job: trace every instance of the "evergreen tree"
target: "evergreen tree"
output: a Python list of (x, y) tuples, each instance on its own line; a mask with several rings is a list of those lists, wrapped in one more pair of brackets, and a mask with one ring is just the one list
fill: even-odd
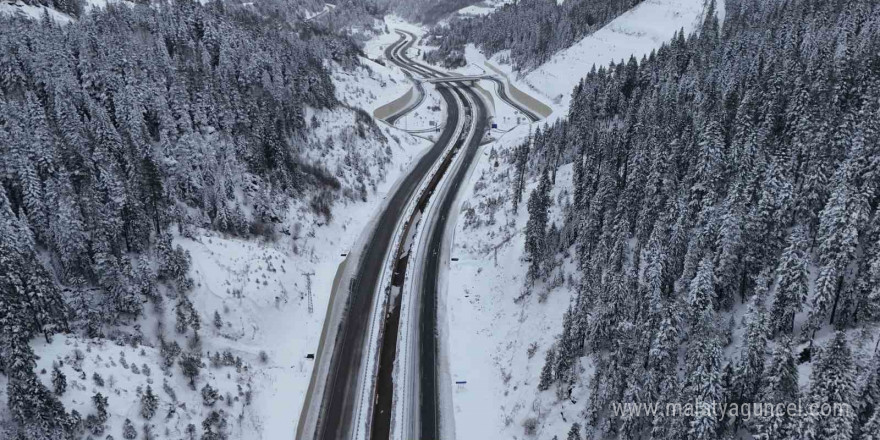
[[(768, 331), (764, 306), (764, 292), (757, 292), (753, 298), (746, 319), (748, 323), (746, 331), (740, 351), (740, 356), (736, 368), (732, 401), (740, 403), (754, 402), (759, 389), (761, 379), (764, 375)], [(759, 288), (766, 291), (766, 285)], [(760, 281), (759, 285), (764, 283), (767, 281)]]
[(807, 298), (808, 282), (808, 274), (806, 248), (806, 231), (802, 228), (795, 228), (789, 237), (789, 243), (782, 256), (781, 261), (776, 271), (779, 280), (771, 313), (771, 334), (781, 333), (790, 334), (793, 330), (795, 314), (799, 312)]
[(132, 440), (137, 438), (137, 432), (133, 424), (130, 419), (126, 418), (123, 424), (123, 428), (122, 437), (128, 440)]
[(58, 395), (63, 395), (67, 388), (67, 384), (66, 377), (57, 364), (54, 364), (52, 374), (52, 382), (55, 394)]
[(538, 391), (544, 391), (548, 390), (554, 379), (553, 375), (553, 371), (555, 367), (555, 347), (550, 347), (546, 354), (544, 366), (542, 368), (538, 386)]
[(189, 380), (190, 387), (195, 390), (195, 379), (199, 376), (201, 368), (201, 359), (199, 355), (190, 353), (186, 353), (181, 356), (179, 363), (183, 373)]
[(861, 430), (863, 434), (861, 438), (863, 440), (876, 440), (880, 439), (880, 409), (874, 411), (874, 415), (862, 426)]
[(772, 404), (776, 406), (781, 404), (786, 409), (781, 412), (773, 411), (772, 415), (764, 414), (754, 423), (754, 430), (756, 437), (770, 439), (794, 439), (798, 437), (799, 423), (796, 415), (791, 414), (787, 411), (788, 405), (797, 402), (799, 397), (797, 364), (792, 349), (792, 343), (790, 338), (784, 338), (774, 350), (769, 363), (762, 378), (762, 388), (759, 394), (761, 402)]
[(810, 389), (806, 399), (813, 407), (821, 410), (824, 406), (831, 409), (830, 413), (824, 414), (820, 411), (811, 411), (804, 422), (802, 436), (808, 440), (817, 439), (828, 439), (833, 440), (850, 438), (854, 429), (855, 415), (850, 406), (855, 397), (853, 364), (852, 353), (843, 332), (837, 332), (828, 345), (822, 349), (815, 363), (810, 379)]
[(526, 183), (526, 173), (531, 143), (531, 134), (529, 140), (515, 148), (513, 153), (513, 157), (515, 168), (514, 172), (513, 193), (512, 197), (514, 214), (518, 211), (518, 207), (525, 189)]
[[(717, 338), (707, 335), (698, 335), (690, 346), (687, 355), (687, 388), (686, 392), (689, 398), (688, 402), (700, 402), (709, 406), (713, 402), (720, 402), (723, 393), (722, 382), (721, 352)], [(693, 417), (689, 418), (689, 425), (687, 429), (688, 438), (697, 440), (718, 438), (719, 419), (715, 413), (708, 407), (695, 408)]]
[(551, 184), (546, 168), (542, 173), (539, 185), (532, 193), (529, 198), (528, 205), (529, 219), (526, 226), (525, 243), (525, 251), (530, 260), (528, 279), (533, 281), (541, 277), (546, 268), (547, 240), (548, 211), (552, 201), (550, 196)]
[(213, 321), (215, 328), (220, 329), (224, 326), (223, 325), (222, 319), (218, 311), (215, 310)]
[(690, 283), (689, 294), (689, 301), (691, 312), (691, 321), (698, 331), (710, 329), (712, 325), (711, 321), (714, 316), (715, 289), (713, 272), (714, 268), (711, 260), (706, 256), (700, 263), (696, 274)]
[(159, 401), (157, 396), (153, 392), (150, 385), (148, 385), (144, 393), (141, 397), (141, 416), (148, 420), (151, 420), (155, 413), (158, 408)]
[(880, 410), (880, 352), (876, 352), (869, 364), (865, 380), (861, 390), (856, 409), (858, 417), (858, 424), (862, 427), (857, 434), (864, 434), (868, 432), (863, 428), (869, 424), (869, 419)]

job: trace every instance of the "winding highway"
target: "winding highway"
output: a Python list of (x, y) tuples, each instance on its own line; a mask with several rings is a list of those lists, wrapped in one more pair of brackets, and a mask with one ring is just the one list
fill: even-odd
[[(393, 126), (397, 121), (420, 106), (426, 97), (426, 93), (422, 82), (415, 79), (409, 70), (403, 69), (405, 75), (413, 81), (418, 97), (417, 99), (399, 112), (387, 118), (386, 122)], [(400, 65), (396, 60), (403, 59), (405, 55), (400, 55), (401, 53), (405, 54), (408, 49), (413, 45), (415, 39), (408, 39), (403, 37), (388, 47), (385, 51), (386, 59)]]
[[(389, 193), (360, 250), (356, 252), (355, 268), (348, 283), (341, 282), (334, 295), (346, 300), (331, 301), (325, 333), (328, 339), (326, 344), (322, 341), (297, 433), (297, 440), (329, 440), (361, 438), (361, 428), (367, 427), (369, 439), (391, 439), (395, 358), (398, 352), (397, 342), (400, 330), (414, 333), (415, 344), (410, 343), (399, 366), (417, 372), (400, 381), (416, 404), (403, 416), (404, 438), (441, 439), (441, 420), (437, 364), (438, 352), (437, 295), (444, 253), (440, 251), (447, 240), (447, 224), (461, 186), (476, 157), (488, 124), (486, 104), (472, 86), (462, 83), (456, 86), (438, 85), (437, 90), (446, 104), (446, 121), (438, 139)], [(403, 69), (417, 85), (420, 95), (416, 102), (394, 116), (395, 120), (424, 101), (425, 92), (415, 75), (425, 78), (437, 78), (449, 75), (411, 60), (405, 55), (416, 39), (414, 34), (398, 31), (400, 39), (386, 49), (386, 58)], [(375, 317), (383, 322), (377, 349), (371, 352), (371, 324)], [(391, 286), (402, 293), (396, 296), (384, 289), (382, 273), (391, 259)], [(404, 291), (404, 277), (411, 262), (417, 275), (410, 292)], [(409, 239), (419, 222), (424, 222), (420, 247), (415, 249)], [(415, 304), (407, 322), (400, 322), (403, 297)], [(374, 315), (383, 311), (377, 304), (377, 294), (388, 295), (383, 317)], [(531, 118), (527, 110), (512, 101), (507, 101)], [(375, 373), (368, 368), (374, 357), (377, 361)], [(361, 392), (372, 392), (372, 399), (364, 399)], [(330, 318), (339, 312), (338, 323)]]

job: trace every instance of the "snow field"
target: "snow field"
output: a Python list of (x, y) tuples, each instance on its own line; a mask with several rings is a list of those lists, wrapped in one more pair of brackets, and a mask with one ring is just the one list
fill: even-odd
[[(610, 61), (619, 62), (627, 59), (632, 55), (639, 59), (669, 40), (682, 28), (687, 34), (696, 28), (704, 9), (704, 0), (647, 0), (618, 17), (600, 30), (584, 38), (572, 46), (553, 55), (549, 61), (535, 70), (523, 74), (511, 71), (511, 65), (500, 62), (507, 56), (505, 51), (490, 57), (489, 62), (506, 72), (516, 86), (526, 91), (535, 90), (539, 96), (550, 102), (556, 114), (566, 115), (571, 92), (582, 77), (586, 76), (592, 66), (608, 65)], [(723, 0), (718, 5), (723, 19)], [(465, 55), (473, 62), (469, 50)]]
[(25, 4), (19, 0), (13, 1), (3, 0), (0, 4), (0, 14), (6, 14), (14, 16), (20, 16), (38, 20), (42, 19), (46, 12), (57, 24), (66, 24), (76, 19), (53, 8), (46, 7), (41, 5), (37, 6)]
[[(537, 379), (547, 351), (561, 327), (561, 316), (574, 292), (574, 287), (566, 283), (557, 287), (536, 285), (534, 294), (517, 299), (523, 294), (527, 263), (522, 260), (524, 242), (522, 232), (527, 220), (525, 203), (520, 204), (519, 214), (512, 215), (509, 202), (496, 210), (495, 224), (475, 228), (460, 219), (456, 228), (451, 256), (459, 261), (450, 263), (447, 294), (446, 330), (448, 334), (449, 361), (456, 435), (460, 438), (516, 438), (522, 435), (522, 424), (527, 418), (540, 416), (539, 438), (565, 434), (571, 421), (578, 416), (579, 408), (565, 401), (557, 402), (553, 391), (537, 394)], [(482, 160), (475, 170), (476, 184), (468, 192), (465, 209), (497, 199), (510, 200), (509, 185), (497, 175), (501, 170), (494, 167), (491, 160)], [(509, 138), (486, 147), (500, 149), (514, 147), (528, 135), (524, 127), (511, 133)], [(568, 191), (562, 184), (553, 189), (553, 200), (569, 198)], [(571, 165), (565, 165), (558, 173), (557, 182), (571, 180)], [(575, 387), (572, 399), (577, 401), (587, 397), (585, 386)], [(551, 220), (560, 223), (561, 208), (557, 202), (551, 210)], [(533, 181), (528, 184), (523, 201), (538, 184)], [(567, 273), (574, 272), (574, 263), (568, 260), (564, 264)], [(459, 381), (466, 381), (464, 385), (454, 385)]]

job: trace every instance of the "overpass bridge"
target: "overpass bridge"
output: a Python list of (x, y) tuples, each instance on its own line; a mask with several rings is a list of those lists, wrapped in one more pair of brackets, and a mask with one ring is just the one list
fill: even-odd
[(470, 83), (481, 80), (486, 79), (495, 79), (495, 75), (482, 74), (484, 75), (449, 76), (427, 78), (422, 80), (422, 82), (433, 83), (435, 84), (440, 83), (444, 83), (465, 82)]

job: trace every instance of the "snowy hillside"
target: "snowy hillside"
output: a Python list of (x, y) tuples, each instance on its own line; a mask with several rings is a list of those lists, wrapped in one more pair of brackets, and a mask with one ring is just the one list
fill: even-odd
[[(623, 14), (601, 29), (581, 40), (573, 46), (557, 53), (548, 61), (525, 75), (522, 80), (563, 108), (567, 108), (572, 89), (594, 64), (596, 66), (607, 65), (610, 61), (619, 62), (633, 56), (640, 59), (671, 39), (675, 33), (681, 30), (688, 34), (694, 30), (699, 23), (704, 10), (705, 0), (646, 0), (628, 12)], [(719, 16), (723, 21), (723, 0), (718, 3), (721, 12)], [(493, 61), (504, 56), (497, 54)]]
[[(344, 53), (349, 41), (330, 35), (312, 39), (307, 46), (289, 33), (265, 37), (244, 31), (241, 22), (225, 19), (224, 12), (183, 3), (178, 9), (122, 8), (111, 11), (93, 9), (94, 19), (70, 22), (69, 26), (40, 28), (40, 23), (2, 18), (3, 55), (24, 67), (17, 79), (0, 85), (0, 232), (2, 375), (0, 382), (0, 439), (20, 433), (26, 438), (58, 437), (274, 439), (294, 433), (328, 301), (338, 264), (360, 235), (389, 188), (429, 142), (374, 122), (367, 111), (395, 98), (393, 84), (410, 84), (400, 72)], [(112, 50), (103, 50), (103, 39), (76, 52), (93, 67), (80, 77), (72, 74), (70, 57), (48, 67), (42, 62), (95, 29), (103, 25), (115, 39)], [(234, 82), (218, 71), (207, 81), (183, 83), (178, 76), (194, 65), (238, 74), (249, 81)], [(216, 36), (213, 59), (192, 56), (184, 47), (202, 47), (201, 31)], [(164, 27), (136, 38), (124, 38), (131, 24), (147, 17)], [(163, 56), (137, 46), (143, 39), (158, 38), (171, 27), (180, 31), (173, 44), (146, 45)], [(174, 97), (166, 98), (167, 89), (144, 78), (163, 78), (173, 82)], [(159, 59), (174, 65), (159, 75), (140, 71), (160, 67)], [(119, 70), (129, 74), (123, 93), (116, 88)], [(26, 36), (39, 34), (44, 45), (28, 45)], [(30, 303), (26, 296), (38, 289), (44, 300)], [(257, 66), (275, 56), (274, 71)], [(125, 70), (103, 67), (129, 62)], [(33, 80), (33, 74), (55, 81)]]
[[(784, 2), (735, 1), (734, 30), (722, 36), (716, 22), (704, 21), (702, 2), (650, 0), (521, 78), (570, 116), (540, 128), (514, 130), (508, 137), (485, 147), (457, 222), (443, 316), (455, 438), (520, 438), (561, 439), (646, 437), (696, 439), (737, 438), (871, 438), (880, 425), (877, 394), (880, 389), (880, 291), (876, 287), (880, 235), (875, 184), (856, 176), (877, 173), (877, 87), (861, 70), (880, 25), (867, 3), (840, 11), (830, 6), (804, 18), (805, 1), (788, 10)], [(721, 412), (717, 418), (695, 415), (671, 417), (617, 413), (614, 406), (629, 403), (722, 402), (736, 405), (797, 401), (847, 407), (837, 417), (810, 413), (761, 415)], [(846, 87), (825, 76), (773, 70), (750, 77), (750, 61), (760, 57), (807, 57), (814, 66), (838, 65), (870, 91), (851, 101), (840, 100)], [(771, 95), (787, 119), (813, 122), (770, 134), (771, 109), (758, 103)], [(836, 160), (805, 155), (836, 138)], [(806, 38), (821, 47), (799, 47), (797, 56), (783, 50), (813, 27)], [(815, 166), (829, 168), (825, 188), (810, 177)], [(469, 47), (468, 61), (479, 66), (482, 56)], [(736, 111), (723, 117), (721, 94)], [(645, 63), (639, 60), (662, 44), (664, 49)], [(749, 83), (745, 76), (760, 83), (781, 82), (773, 89)], [(869, 137), (875, 146), (862, 150), (861, 135)], [(804, 158), (799, 168), (787, 159), (789, 154)], [(735, 182), (748, 174), (756, 179), (748, 184)], [(853, 29), (844, 43), (839, 29)], [(847, 216), (844, 206), (851, 206), (860, 213)]]
[(76, 19), (69, 15), (58, 11), (54, 8), (41, 5), (36, 5), (26, 4), (21, 1), (14, 1), (4, 0), (0, 2), (0, 15), (5, 15), (19, 17), (23, 17), (31, 19), (42, 19), (46, 14), (56, 22), (60, 24), (65, 24)]

